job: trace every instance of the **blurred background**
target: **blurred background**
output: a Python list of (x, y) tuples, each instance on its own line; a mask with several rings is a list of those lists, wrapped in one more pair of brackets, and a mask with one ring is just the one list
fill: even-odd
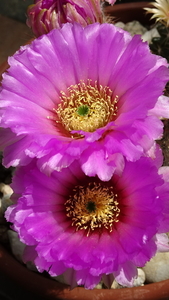
[(14, 52), (19, 49), (20, 46), (25, 44), (29, 40), (31, 39), (32, 35), (32, 33), (30, 29), (26, 24), (26, 11), (28, 6), (33, 3), (33, 0), (0, 0), (0, 65), (1, 67), (2, 63), (6, 61), (8, 57), (9, 56), (13, 55)]
[(27, 7), (31, 4), (33, 4), (33, 0), (0, 0), (0, 14), (17, 20), (23, 22), (25, 22), (26, 18), (26, 11)]
[[(33, 4), (33, 0), (0, 0), (0, 14), (14, 19), (19, 21), (24, 22), (26, 21), (26, 10), (28, 6), (28, 5)], [(147, 1), (145, 0), (117, 0), (116, 3), (116, 4), (120, 3), (133, 2)], [(151, 2), (153, 1), (151, 0), (150, 0)]]

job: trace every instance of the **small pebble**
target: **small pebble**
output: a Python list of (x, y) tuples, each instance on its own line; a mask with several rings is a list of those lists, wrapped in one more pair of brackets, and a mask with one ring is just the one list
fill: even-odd
[(138, 34), (143, 35), (147, 30), (146, 28), (137, 21), (131, 21), (133, 22), (129, 22), (125, 24), (126, 23), (120, 22), (115, 23), (115, 26), (119, 27), (129, 32), (132, 36), (136, 34)]
[(102, 289), (103, 287), (103, 283), (101, 282), (95, 286), (95, 289)]
[(0, 183), (0, 191), (3, 195), (4, 200), (5, 199), (8, 199), (12, 194), (13, 192), (12, 188), (8, 185), (3, 183)]
[(169, 252), (166, 252), (162, 253), (157, 253), (143, 268), (144, 271), (146, 276), (146, 282), (151, 283), (155, 282), (159, 282), (163, 280), (169, 279)]
[(119, 284), (116, 280), (114, 280), (111, 286), (111, 289), (118, 289), (123, 288), (123, 286)]
[(125, 25), (123, 22), (119, 22), (115, 23), (115, 27), (116, 26), (120, 28), (124, 29)]
[(133, 22), (129, 22), (125, 24), (124, 30), (125, 30), (131, 33), (131, 35), (139, 34), (141, 35), (147, 31), (147, 29), (137, 21), (131, 21)]
[(134, 283), (133, 286), (135, 287), (139, 286), (143, 286), (146, 278), (145, 273), (141, 268), (138, 268), (138, 277), (134, 279)]
[(156, 28), (155, 27), (153, 28), (152, 29), (145, 32), (142, 36), (142, 39), (145, 43), (146, 41), (150, 44), (152, 40), (152, 38), (156, 37), (160, 37), (160, 36)]
[(11, 187), (10, 186), (3, 183), (0, 183), (0, 192), (2, 196), (0, 198), (1, 201), (0, 204), (1, 211), (4, 213), (8, 206), (9, 206), (14, 203), (12, 201), (10, 198), (13, 193), (13, 191)]
[(141, 35), (141, 39), (145, 42), (147, 41), (150, 44), (152, 40), (153, 37), (160, 37), (160, 36), (156, 28), (156, 27), (151, 28), (153, 29), (147, 30), (141, 23), (137, 21), (132, 21), (127, 23), (119, 22), (115, 23), (115, 27), (116, 26), (125, 30), (129, 32), (132, 36), (136, 34), (137, 34)]
[(1, 194), (0, 199), (0, 225), (5, 223), (6, 222), (4, 216), (4, 212), (6, 211), (7, 207), (13, 204), (10, 198), (13, 193), (13, 191), (11, 187), (10, 186), (3, 183), (0, 183), (0, 196)]
[[(138, 270), (138, 274), (137, 278), (134, 279), (133, 287), (142, 286), (144, 285), (145, 279), (145, 272), (140, 268), (136, 269)], [(119, 284), (115, 279), (112, 284), (111, 289), (118, 289), (126, 287), (127, 286), (123, 286)]]

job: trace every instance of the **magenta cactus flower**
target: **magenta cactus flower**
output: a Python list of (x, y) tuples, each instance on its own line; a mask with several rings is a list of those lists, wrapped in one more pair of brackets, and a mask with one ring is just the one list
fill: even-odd
[(137, 275), (137, 267), (143, 267), (155, 254), (157, 250), (169, 250), (168, 239), (164, 233), (169, 231), (169, 213), (168, 209), (169, 187), (169, 168), (160, 168), (159, 173), (157, 166), (158, 161), (143, 157), (135, 162), (126, 162), (124, 170), (121, 176), (114, 174), (108, 182), (103, 182), (97, 177), (88, 177), (82, 171), (78, 161), (73, 162), (71, 166), (59, 172), (55, 171), (48, 177), (39, 171), (34, 160), (27, 166), (18, 168), (14, 177), (12, 186), (15, 192), (13, 199), (15, 203), (6, 210), (6, 219), (13, 224), (13, 228), (18, 234), (21, 241), (27, 245), (24, 255), (24, 260), (32, 260), (40, 272), (46, 270), (52, 276), (57, 276), (64, 273), (66, 282), (72, 286), (83, 285), (91, 290), (101, 279), (111, 283), (114, 278), (121, 284), (127, 286), (132, 286), (133, 280)]
[(103, 16), (101, 7), (100, 0), (40, 0), (35, 2), (34, 0), (35, 4), (29, 6), (27, 12), (27, 25), (32, 28), (33, 33), (34, 32), (35, 36), (39, 36), (47, 33), (51, 30), (55, 28), (60, 28), (63, 24), (68, 22), (72, 23), (77, 22), (83, 26), (87, 26), (89, 24), (97, 22), (103, 23)]
[(98, 175), (101, 180), (109, 180), (116, 169), (123, 171), (125, 157), (128, 161), (135, 161), (145, 155), (154, 156), (153, 149), (155, 140), (161, 138), (163, 133), (163, 125), (159, 117), (169, 117), (169, 107), (168, 98), (162, 96), (165, 85), (169, 79), (169, 72), (166, 60), (158, 56), (151, 54), (148, 45), (142, 42), (139, 36), (131, 37), (130, 34), (110, 24), (92, 24), (84, 28), (80, 25), (67, 23), (60, 29), (56, 29), (32, 42), (31, 44), (21, 48), (15, 55), (9, 58), (10, 69), (3, 76), (2, 86), (0, 94), (0, 119), (1, 135), (0, 146), (4, 153), (4, 163), (6, 167), (12, 166), (25, 165), (30, 162), (32, 158), (36, 157), (38, 166), (44, 173), (49, 174), (54, 170), (59, 171), (63, 168), (68, 167), (74, 160), (78, 159), (86, 175), (93, 176)]

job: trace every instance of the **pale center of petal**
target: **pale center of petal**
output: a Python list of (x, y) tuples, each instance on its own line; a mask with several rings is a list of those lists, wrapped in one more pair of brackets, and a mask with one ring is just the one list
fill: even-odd
[(117, 112), (117, 97), (114, 99), (112, 99), (112, 92), (107, 86), (103, 87), (95, 82), (93, 85), (91, 80), (87, 80), (87, 85), (83, 80), (78, 84), (70, 86), (67, 90), (67, 92), (61, 92), (61, 101), (57, 108), (55, 111), (57, 115), (57, 123), (60, 123), (68, 132), (80, 130), (88, 132), (92, 132), (99, 128), (104, 126), (116, 116)]
[(86, 230), (87, 236), (96, 229), (107, 229), (110, 233), (113, 229), (114, 222), (119, 222), (119, 217), (120, 211), (117, 192), (116, 194), (112, 186), (107, 186), (103, 184), (94, 182), (90, 182), (85, 186), (81, 186), (79, 185), (74, 187), (73, 192), (69, 197), (65, 204), (67, 215), (67, 217), (71, 218), (72, 226), (76, 227), (76, 231), (81, 230)]

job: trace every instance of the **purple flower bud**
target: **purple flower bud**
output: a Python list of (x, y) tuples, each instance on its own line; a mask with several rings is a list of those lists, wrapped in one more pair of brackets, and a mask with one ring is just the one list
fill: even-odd
[(75, 1), (69, 0), (41, 0), (39, 1), (35, 0), (33, 5), (29, 5), (27, 12), (27, 25), (32, 28), (33, 33), (34, 32), (35, 36), (39, 36), (48, 32), (55, 28), (61, 28), (62, 24), (67, 22), (72, 23), (76, 22), (80, 23), (84, 27), (89, 24), (97, 22), (103, 23), (103, 15), (101, 7), (101, 0), (73, 0)]

